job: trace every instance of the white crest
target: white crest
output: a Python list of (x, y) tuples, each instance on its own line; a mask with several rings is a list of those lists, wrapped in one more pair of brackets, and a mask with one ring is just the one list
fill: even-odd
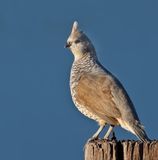
[(73, 32), (79, 31), (79, 26), (77, 21), (74, 21), (72, 29), (72, 33)]

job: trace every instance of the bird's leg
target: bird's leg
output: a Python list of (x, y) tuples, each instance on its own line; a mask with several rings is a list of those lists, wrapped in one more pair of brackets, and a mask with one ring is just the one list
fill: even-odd
[(88, 140), (84, 147), (84, 151), (86, 147), (86, 146), (89, 142), (94, 140), (97, 139), (100, 133), (103, 129), (105, 125), (106, 124), (102, 125), (104, 124), (100, 125), (99, 129), (98, 129), (94, 135)]
[(112, 131), (114, 127), (115, 126), (111, 125), (110, 126), (107, 132), (104, 137), (104, 139), (108, 139), (110, 134)]
[(97, 131), (92, 137), (93, 139), (94, 137), (94, 139), (98, 137), (101, 131), (103, 130), (104, 126), (105, 125), (101, 125)]
[(105, 125), (100, 125), (99, 129), (98, 129), (94, 135), (88, 140), (88, 142), (98, 138), (98, 137), (100, 133), (103, 129)]

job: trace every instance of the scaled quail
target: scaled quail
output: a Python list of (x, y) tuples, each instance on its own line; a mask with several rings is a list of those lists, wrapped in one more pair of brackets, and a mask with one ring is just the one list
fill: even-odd
[(96, 139), (107, 123), (110, 126), (107, 132), (103, 138), (108, 139), (110, 134), (112, 131), (114, 126), (119, 125), (123, 128), (129, 131), (135, 135), (141, 140), (145, 142), (150, 140), (149, 139), (139, 119), (133, 104), (128, 95), (126, 91), (118, 79), (106, 69), (101, 65), (97, 57), (95, 49), (89, 38), (79, 29), (78, 22), (75, 21), (73, 25), (71, 33), (67, 40), (66, 47), (70, 49), (74, 56), (74, 61), (72, 65), (71, 71), (70, 82), (70, 86), (72, 98), (74, 103), (80, 112), (86, 116), (98, 122), (99, 126), (100, 126), (96, 133), (92, 137), (92, 139)]

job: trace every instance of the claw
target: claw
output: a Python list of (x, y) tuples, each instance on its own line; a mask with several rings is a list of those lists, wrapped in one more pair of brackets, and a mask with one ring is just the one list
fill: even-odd
[(94, 137), (92, 137), (88, 139), (87, 143), (91, 142), (98, 139), (98, 136)]

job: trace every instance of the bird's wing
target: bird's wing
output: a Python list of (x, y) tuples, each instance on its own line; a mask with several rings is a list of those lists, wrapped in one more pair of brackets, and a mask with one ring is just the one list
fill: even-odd
[(82, 75), (78, 82), (78, 84), (76, 88), (76, 93), (75, 97), (77, 101), (79, 104), (84, 106), (89, 111), (104, 119), (106, 117), (113, 119), (121, 118), (119, 117), (121, 116), (120, 112), (115, 103), (111, 88), (113, 84), (112, 83), (113, 81), (108, 77), (110, 76), (106, 76), (103, 74), (96, 74), (86, 73)]

